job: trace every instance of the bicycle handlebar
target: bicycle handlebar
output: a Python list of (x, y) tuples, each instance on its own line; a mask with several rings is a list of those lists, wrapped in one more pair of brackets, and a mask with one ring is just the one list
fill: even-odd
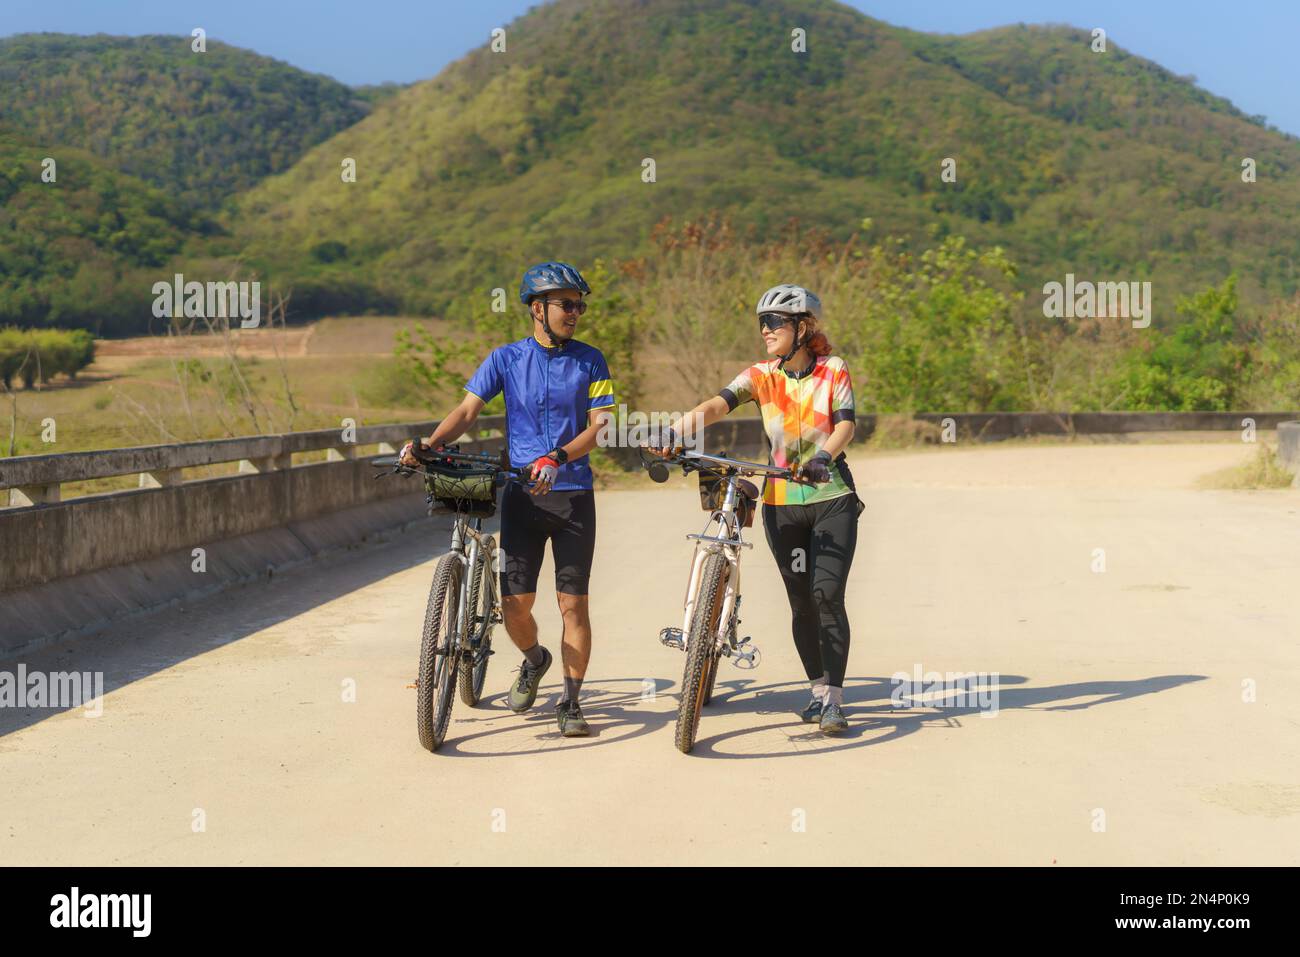
[(770, 476), (778, 478), (791, 478), (795, 471), (787, 468), (738, 460), (719, 455), (713, 455), (692, 450), (683, 452), (682, 457), (735, 469), (745, 474)]
[[(667, 481), (667, 465), (679, 465), (684, 472), (695, 471), (713, 471), (725, 474), (731, 472), (745, 476), (760, 476), (790, 480), (796, 480), (795, 471), (791, 469), (733, 459), (728, 457), (689, 450), (669, 456), (656, 456), (648, 462), (643, 454), (649, 446), (640, 449), (643, 466), (651, 473), (651, 478), (658, 482)], [(657, 477), (655, 465), (662, 466), (662, 477)]]
[(456, 462), (495, 468), (504, 471), (511, 471), (512, 467), (507, 464), (504, 453), (495, 456), (485, 453), (476, 453), (462, 452), (455, 446), (439, 449), (429, 449), (425, 447), (412, 445), (411, 453), (416, 459), (426, 465)]
[[(379, 473), (375, 478), (393, 474), (426, 474), (433, 472), (454, 477), (469, 477), (492, 475), (499, 481), (504, 477), (515, 478), (528, 483), (531, 479), (531, 470), (527, 468), (515, 468), (506, 463), (503, 455), (495, 456), (483, 453), (466, 453), (454, 448), (434, 450), (412, 446), (412, 455), (421, 463), (419, 467), (406, 466), (397, 458), (373, 460), (372, 465), (382, 468), (392, 466), (389, 471)], [(456, 463), (463, 463), (469, 467), (457, 466)]]

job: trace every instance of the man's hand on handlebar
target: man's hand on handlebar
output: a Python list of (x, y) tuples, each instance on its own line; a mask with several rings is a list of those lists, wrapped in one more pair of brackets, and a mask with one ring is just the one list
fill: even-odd
[(420, 450), (424, 450), (426, 447), (423, 439), (414, 439), (408, 441), (402, 448), (399, 454), (398, 459), (400, 465), (410, 468), (415, 468), (419, 466), (419, 460), (414, 456), (413, 449), (417, 443)]
[(544, 455), (535, 460), (531, 467), (530, 479), (535, 483), (529, 494), (536, 495), (545, 494), (550, 491), (558, 473), (559, 463), (553, 458), (548, 455)]
[(401, 449), (398, 456), (398, 463), (403, 466), (413, 468), (417, 466), (418, 462), (414, 457), (412, 453), (412, 448), (416, 441), (419, 441), (421, 447), (423, 447), (423, 440), (408, 440)]
[(446, 449), (445, 443), (440, 443), (435, 447), (429, 447), (423, 439), (414, 439), (408, 441), (402, 448), (398, 457), (399, 464), (409, 468), (418, 468), (422, 462), (416, 453), (427, 453)]

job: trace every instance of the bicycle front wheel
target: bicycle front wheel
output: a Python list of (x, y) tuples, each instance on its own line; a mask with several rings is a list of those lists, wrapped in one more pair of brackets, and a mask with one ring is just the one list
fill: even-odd
[(463, 576), (461, 563), (457, 555), (447, 554), (437, 564), (425, 616), (417, 680), (417, 728), (421, 745), (427, 750), (435, 752), (444, 740), (451, 713), (458, 662), (460, 643), (457, 639), (457, 611)]
[[(716, 655), (709, 660), (705, 681), (702, 704), (707, 705), (711, 703), (715, 683), (721, 656)], [(731, 643), (734, 648), (734, 641), (735, 629), (734, 623), (730, 631)]]
[(687, 655), (681, 691), (674, 743), (682, 753), (690, 753), (695, 743), (702, 707), (711, 694), (713, 680), (719, 655), (717, 633), (729, 567), (725, 556), (718, 551), (707, 556), (704, 561), (687, 639)]

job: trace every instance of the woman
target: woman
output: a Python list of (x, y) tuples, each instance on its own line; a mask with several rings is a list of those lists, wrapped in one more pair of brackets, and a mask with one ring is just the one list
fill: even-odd
[(703, 402), (672, 426), (666, 445), (676, 446), (696, 428), (716, 422), (748, 400), (758, 403), (775, 466), (796, 469), (796, 481), (769, 479), (765, 484), (763, 518), (767, 539), (782, 575), (791, 607), (793, 639), (810, 681), (812, 699), (800, 714), (804, 722), (819, 723), (822, 733), (837, 734), (848, 728), (842, 708), (850, 633), (844, 602), (845, 587), (856, 544), (858, 516), (863, 508), (842, 452), (854, 436), (854, 400), (848, 368), (842, 359), (831, 355), (831, 346), (820, 328), (820, 298), (803, 287), (783, 283), (767, 291), (758, 301), (759, 328), (770, 358), (743, 371), (718, 395)]

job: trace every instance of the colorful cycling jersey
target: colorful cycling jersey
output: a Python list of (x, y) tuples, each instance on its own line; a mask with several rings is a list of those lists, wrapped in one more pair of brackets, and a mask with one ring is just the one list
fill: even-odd
[[(854, 420), (854, 398), (849, 371), (843, 359), (837, 356), (817, 357), (807, 373), (797, 374), (777, 369), (778, 359), (758, 363), (741, 372), (720, 394), (733, 411), (740, 403), (752, 400), (759, 405), (765, 431), (772, 450), (772, 463), (779, 468), (807, 462), (824, 446), (838, 421)], [(808, 504), (827, 500), (854, 492), (841, 461), (837, 460), (830, 468), (831, 481), (820, 485), (807, 485), (780, 479), (767, 479), (763, 502), (771, 505)]]
[[(513, 467), (526, 467), (551, 450), (566, 444), (587, 428), (590, 410), (614, 405), (613, 385), (604, 357), (598, 349), (573, 339), (556, 348), (547, 348), (531, 336), (494, 349), (466, 384), (466, 390), (487, 402), (504, 391), (507, 423), (507, 442)], [(560, 465), (553, 489), (560, 490), (592, 489), (592, 473), (587, 455)]]

